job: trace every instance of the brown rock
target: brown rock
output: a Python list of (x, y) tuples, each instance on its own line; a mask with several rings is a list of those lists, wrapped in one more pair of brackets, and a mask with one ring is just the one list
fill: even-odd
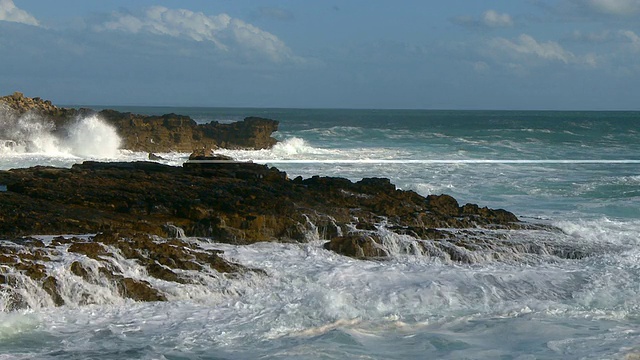
[(336, 237), (332, 239), (324, 245), (325, 249), (334, 251), (347, 256), (361, 259), (386, 257), (388, 255), (379, 244), (380, 240), (375, 235), (355, 234), (351, 234), (346, 236)]
[(83, 254), (93, 259), (99, 260), (101, 256), (107, 255), (108, 253), (101, 244), (93, 242), (74, 242), (68, 249), (69, 252), (71, 252)]
[[(255, 117), (249, 117), (242, 121), (229, 124), (222, 124), (215, 122), (207, 124), (197, 124), (191, 117), (174, 114), (167, 114), (160, 116), (150, 116), (128, 113), (124, 113), (112, 110), (103, 110), (98, 113), (99, 117), (115, 128), (122, 141), (122, 148), (137, 151), (145, 151), (151, 153), (175, 151), (186, 152), (201, 148), (210, 149), (221, 147), (240, 149), (260, 149), (272, 147), (277, 141), (270, 135), (278, 129), (278, 121)], [(53, 106), (49, 100), (25, 97), (22, 93), (17, 92), (12, 95), (0, 97), (0, 103), (7, 107), (16, 117), (28, 112), (40, 115), (49, 122), (57, 135), (64, 137), (77, 118), (95, 114), (94, 110), (86, 109), (70, 109)], [(149, 158), (153, 160), (160, 160), (154, 157)]]
[(42, 287), (51, 297), (53, 301), (56, 306), (61, 306), (65, 304), (64, 300), (59, 293), (57, 280), (53, 277), (49, 276), (42, 282)]
[(441, 195), (430, 195), (426, 198), (428, 206), (435, 212), (442, 215), (451, 216), (458, 216), (461, 212), (460, 208), (456, 199), (448, 195), (445, 194)]
[(157, 289), (152, 288), (148, 282), (125, 277), (117, 280), (118, 287), (122, 295), (128, 298), (138, 301), (144, 301), (148, 302), (157, 301), (167, 301), (166, 297), (160, 293)]

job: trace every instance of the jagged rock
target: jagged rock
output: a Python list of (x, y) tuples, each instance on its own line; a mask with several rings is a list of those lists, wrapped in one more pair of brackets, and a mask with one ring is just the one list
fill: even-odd
[[(262, 149), (271, 147), (278, 142), (270, 135), (278, 129), (278, 121), (256, 117), (248, 117), (241, 121), (228, 124), (223, 124), (213, 121), (207, 124), (198, 124), (188, 116), (173, 114), (167, 114), (160, 116), (149, 116), (129, 113), (125, 113), (107, 109), (97, 113), (99, 117), (115, 128), (122, 141), (121, 148), (136, 151), (144, 151), (150, 153), (175, 151), (182, 152), (188, 152), (199, 148), (212, 149), (221, 147), (235, 149)], [(57, 107), (47, 100), (26, 97), (21, 93), (17, 92), (12, 95), (0, 97), (0, 103), (12, 110), (17, 116), (29, 112), (38, 114), (52, 122), (52, 127), (57, 134), (64, 134), (72, 123), (79, 117), (95, 114), (92, 109), (73, 109)]]
[(445, 194), (441, 195), (431, 195), (427, 196), (427, 203), (431, 208), (435, 212), (447, 216), (458, 216), (460, 213), (460, 208), (456, 199), (448, 195)]
[(373, 235), (357, 234), (352, 234), (345, 236), (339, 236), (332, 239), (324, 245), (325, 249), (334, 251), (343, 255), (361, 259), (380, 258), (388, 255), (380, 245), (380, 239)]
[(262, 149), (272, 147), (277, 141), (270, 135), (278, 129), (278, 121), (268, 119), (251, 117), (235, 123), (223, 124), (212, 122), (205, 124), (197, 124), (191, 117), (174, 114), (167, 114), (160, 116), (147, 116), (129, 113), (122, 113), (112, 110), (104, 110), (98, 113), (106, 122), (114, 126), (122, 140), (123, 148), (136, 151), (159, 152), (167, 152), (171, 151), (188, 152), (199, 148), (214, 149), (219, 147), (233, 149)]
[(148, 155), (148, 159), (153, 161), (157, 161), (166, 160), (166, 159), (153, 153), (149, 153)]
[(212, 149), (199, 149), (192, 152), (189, 157), (189, 160), (199, 160), (222, 161), (235, 161), (232, 157), (224, 155), (219, 154), (215, 154)]
[[(0, 235), (15, 237), (32, 234), (97, 233), (98, 244), (76, 240), (68, 249), (98, 260), (105, 255), (104, 245), (115, 246), (125, 257), (139, 260), (161, 279), (176, 279), (166, 268), (199, 270), (206, 261), (194, 253), (183, 254), (169, 244), (158, 244), (148, 238), (132, 237), (127, 241), (106, 238), (111, 232), (138, 233), (174, 237), (179, 235), (209, 237), (216, 241), (237, 244), (248, 244), (261, 241), (306, 241), (315, 237), (330, 241), (336, 239), (330, 249), (356, 257), (355, 245), (363, 249), (364, 256), (385, 256), (372, 247), (368, 248), (348, 234), (355, 228), (361, 231), (375, 232), (380, 225), (391, 231), (421, 239), (440, 240), (452, 237), (443, 228), (461, 228), (520, 229), (529, 226), (519, 221), (515, 215), (504, 210), (494, 210), (470, 204), (460, 207), (455, 199), (447, 195), (431, 195), (425, 198), (414, 192), (398, 190), (388, 179), (363, 179), (354, 183), (346, 179), (315, 176), (311, 178), (288, 180), (285, 173), (265, 165), (233, 161), (223, 161), (218, 163), (185, 163), (182, 168), (151, 162), (115, 163), (86, 162), (67, 169), (40, 167), (0, 171), (0, 183), (7, 184), (7, 191), (0, 195), (0, 216), (6, 220), (0, 223)], [(149, 251), (157, 255), (151, 263), (139, 256), (140, 251)]]
[(42, 287), (51, 297), (53, 301), (56, 306), (61, 306), (65, 304), (65, 301), (59, 293), (58, 288), (58, 283), (55, 277), (49, 276), (42, 282)]
[[(5, 307), (11, 310), (28, 307), (27, 301), (20, 295), (21, 282), (16, 280), (18, 275), (29, 277), (49, 295), (53, 303), (58, 306), (65, 305), (65, 300), (61, 295), (59, 271), (50, 271), (49, 263), (64, 258), (64, 252), (73, 252), (78, 259), (70, 264), (68, 270), (88, 283), (113, 287), (123, 296), (138, 301), (166, 301), (166, 296), (148, 281), (125, 276), (113, 263), (114, 259), (122, 257), (133, 260), (146, 269), (148, 276), (170, 282), (187, 283), (195, 280), (177, 274), (177, 270), (201, 271), (206, 267), (206, 273), (212, 272), (239, 274), (251, 271), (261, 272), (228, 261), (221, 257), (222, 252), (218, 250), (206, 250), (180, 239), (165, 240), (140, 233), (126, 233), (107, 232), (98, 234), (88, 239), (81, 239), (76, 237), (64, 239), (58, 238), (46, 247), (38, 247), (38, 241), (16, 239), (0, 243), (0, 261), (3, 265), (0, 269), (0, 289), (7, 295)], [(98, 264), (97, 273), (84, 266), (89, 260)], [(90, 303), (91, 294), (86, 293), (84, 303)]]
[(117, 280), (118, 287), (123, 296), (138, 301), (143, 301), (147, 302), (154, 301), (167, 301), (166, 297), (157, 290), (152, 287), (149, 282), (137, 280), (125, 277), (118, 277)]
[(0, 103), (4, 103), (10, 108), (14, 110), (18, 113), (23, 113), (31, 111), (34, 111), (43, 115), (54, 118), (66, 118), (75, 116), (77, 110), (71, 109), (61, 108), (54, 105), (48, 100), (43, 100), (39, 97), (31, 98), (24, 96), (24, 94), (20, 92), (14, 92), (14, 94), (2, 97), (0, 97)]
[(88, 257), (94, 259), (99, 260), (101, 255), (102, 256), (109, 254), (104, 247), (100, 243), (92, 242), (74, 242), (68, 249), (69, 252), (79, 253), (83, 254)]

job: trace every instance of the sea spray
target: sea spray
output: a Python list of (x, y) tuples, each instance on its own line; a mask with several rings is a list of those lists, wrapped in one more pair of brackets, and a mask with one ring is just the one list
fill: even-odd
[(117, 158), (121, 140), (115, 129), (99, 118), (97, 114), (77, 118), (64, 126), (64, 128), (57, 128), (55, 123), (49, 119), (33, 112), (28, 112), (19, 116), (15, 111), (3, 108), (0, 112), (0, 153), (9, 155), (14, 154), (46, 154), (52, 156), (74, 156), (94, 158)]
[(52, 133), (55, 129), (53, 122), (47, 120), (33, 113), (27, 113), (19, 116), (14, 112), (6, 110), (0, 112), (0, 137), (4, 146), (3, 152), (11, 151), (20, 153), (29, 152), (33, 152), (58, 153), (59, 141)]
[(110, 126), (94, 114), (84, 118), (80, 118), (68, 128), (68, 136), (63, 142), (70, 147), (70, 152), (75, 155), (83, 157), (110, 158), (115, 158), (118, 154), (118, 150), (121, 144), (121, 140), (114, 127)]
[(224, 297), (240, 295), (247, 288), (263, 277), (263, 273), (225, 262), (216, 250), (206, 251), (200, 245), (209, 247), (210, 243), (184, 237), (168, 239), (156, 237), (137, 236), (133, 239), (123, 238), (115, 240), (103, 235), (107, 243), (96, 242), (92, 235), (77, 237), (40, 237), (44, 240), (26, 240), (0, 241), (0, 247), (4, 255), (0, 259), (0, 313), (25, 309), (38, 310), (57, 306), (78, 307), (90, 305), (118, 305), (132, 300), (141, 301), (191, 301), (212, 303)]

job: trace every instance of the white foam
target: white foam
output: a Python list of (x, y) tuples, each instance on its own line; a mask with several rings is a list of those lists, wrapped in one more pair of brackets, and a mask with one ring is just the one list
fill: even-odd
[(117, 133), (115, 128), (107, 124), (96, 115), (92, 115), (87, 117), (79, 119), (69, 128), (69, 133), (68, 138), (64, 139), (63, 143), (69, 146), (71, 154), (83, 157), (106, 158), (114, 158), (118, 156), (118, 150), (121, 144), (121, 140)]
[[(211, 243), (205, 240), (191, 239), (204, 248), (225, 250), (225, 257), (248, 266), (264, 270), (268, 275), (230, 277), (189, 274), (194, 284), (177, 284), (151, 278), (134, 262), (117, 259), (112, 265), (125, 275), (150, 282), (170, 298), (168, 303), (138, 303), (115, 299), (100, 305), (39, 309), (42, 331), (58, 335), (61, 328), (69, 335), (63, 337), (71, 349), (83, 349), (87, 346), (123, 346), (122, 339), (155, 345), (147, 351), (165, 352), (169, 349), (191, 353), (220, 346), (233, 351), (260, 351), (266, 343), (304, 342), (303, 349), (312, 344), (304, 340), (344, 332), (363, 342), (372, 339), (368, 344), (373, 354), (377, 350), (375, 342), (394, 336), (411, 337), (434, 333), (447, 334), (459, 339), (468, 333), (472, 338), (496, 341), (512, 326), (519, 326), (523, 338), (544, 327), (531, 319), (554, 319), (554, 324), (575, 319), (624, 320), (633, 313), (635, 302), (623, 302), (639, 295), (631, 284), (618, 294), (619, 282), (607, 287), (606, 277), (601, 277), (603, 263), (598, 260), (540, 262), (526, 265), (495, 262), (470, 265), (442, 262), (422, 257), (398, 257), (379, 262), (355, 260), (323, 249), (321, 240), (306, 244), (261, 243), (247, 246)], [(572, 335), (567, 328), (559, 328), (549, 338)], [(69, 273), (61, 275), (79, 283), (83, 280)], [(605, 295), (591, 301), (587, 296), (599, 292)], [(73, 259), (73, 254), (67, 254), (66, 267)], [(604, 297), (618, 297), (603, 303)], [(628, 275), (620, 281), (629, 281)], [(247, 358), (258, 357), (245, 354)]]
[(0, 312), (0, 341), (5, 341), (26, 332), (32, 331), (37, 328), (40, 322), (35, 314), (27, 312), (9, 312), (11, 313)]
[(0, 114), (0, 153), (7, 156), (26, 154), (40, 155), (45, 158), (75, 157), (101, 159), (118, 157), (121, 140), (114, 128), (95, 115), (79, 118), (74, 121), (65, 130), (57, 129), (52, 121), (30, 112), (20, 116), (10, 113)]

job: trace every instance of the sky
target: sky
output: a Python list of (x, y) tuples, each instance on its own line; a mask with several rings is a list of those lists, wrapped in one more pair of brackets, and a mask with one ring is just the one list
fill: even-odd
[(29, 96), (50, 99), (56, 104), (244, 107), (547, 110), (640, 110), (640, 0), (313, 0), (55, 0), (0, 0), (0, 96), (20, 91)]

